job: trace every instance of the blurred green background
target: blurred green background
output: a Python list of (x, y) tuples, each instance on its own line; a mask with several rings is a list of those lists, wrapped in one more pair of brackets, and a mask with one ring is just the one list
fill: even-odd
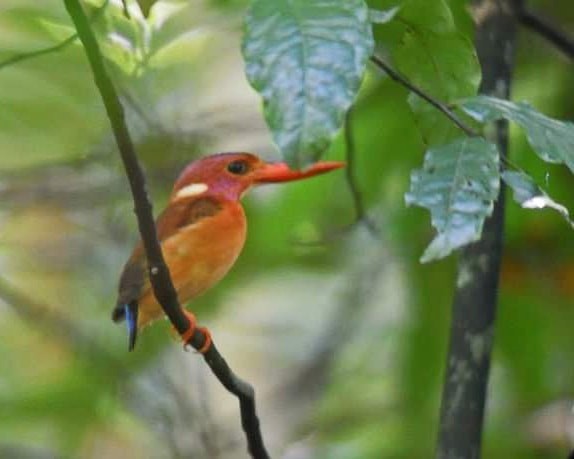
[[(119, 273), (138, 236), (130, 195), (105, 115), (81, 47), (76, 41), (58, 51), (7, 65), (1, 64), (17, 55), (55, 45), (75, 33), (60, 0), (1, 0), (0, 15), (0, 299), (0, 458), (247, 458), (235, 399), (223, 390), (197, 355), (182, 352), (165, 321), (145, 330), (134, 353), (128, 353), (125, 329), (110, 322)], [(455, 258), (422, 266), (417, 261), (432, 234), (427, 213), (405, 207), (403, 198), (412, 168), (420, 166), (427, 140), (420, 132), (403, 89), (370, 67), (351, 119), (356, 139), (356, 175), (369, 212), (382, 231), (374, 238), (361, 224), (342, 232), (356, 217), (343, 171), (304, 182), (255, 190), (245, 200), (250, 227), (247, 245), (235, 268), (219, 286), (190, 306), (211, 332), (230, 365), (256, 387), (263, 430), (274, 458), (429, 458), (433, 452), (453, 287)], [(253, 151), (268, 159), (279, 158), (263, 122), (259, 98), (246, 82), (239, 48), (246, 0), (158, 1), (145, 18), (135, 2), (128, 2), (130, 19), (126, 18), (120, 1), (110, 0), (104, 11), (99, 0), (85, 3), (126, 109), (157, 211), (162, 208), (178, 171), (193, 158), (220, 151)], [(484, 458), (563, 458), (574, 443), (574, 417), (571, 408), (574, 391), (574, 236), (558, 214), (523, 210), (509, 200), (506, 243), (484, 447)], [(514, 100), (527, 100), (544, 113), (560, 119), (574, 119), (574, 66), (533, 33), (520, 29), (513, 94)], [(565, 167), (542, 164), (530, 150), (520, 132), (512, 130), (510, 155), (559, 201), (572, 208), (574, 180)], [(574, 9), (570, 0), (539, 1), (529, 3), (574, 35)], [(450, 1), (460, 33), (472, 38), (472, 27), (463, 0)], [(343, 139), (338, 137), (326, 157), (344, 159)], [(397, 30), (376, 26), (379, 47)], [(372, 1), (372, 6), (388, 6), (394, 2)]]

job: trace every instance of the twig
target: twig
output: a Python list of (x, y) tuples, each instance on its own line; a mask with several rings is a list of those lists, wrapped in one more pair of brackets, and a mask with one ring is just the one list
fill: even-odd
[[(74, 33), (59, 43), (55, 45), (34, 51), (17, 54), (1, 62), (0, 63), (0, 71), (4, 68), (33, 58), (42, 56), (53, 52), (57, 52), (62, 50), (72, 43), (78, 38), (78, 34)], [(94, 12), (90, 19), (90, 22), (96, 19), (104, 10), (107, 6), (110, 0), (105, 0), (103, 4)]]
[(529, 9), (525, 7), (518, 7), (516, 12), (519, 22), (525, 27), (539, 34), (555, 46), (570, 58), (574, 60), (574, 38), (570, 36), (565, 32), (561, 30), (547, 18), (543, 17)]
[[(155, 296), (169, 319), (180, 335), (188, 331), (190, 324), (178, 302), (177, 295), (161, 250), (153, 217), (152, 206), (147, 193), (144, 174), (137, 158), (133, 144), (127, 128), (123, 110), (116, 91), (105, 69), (99, 47), (85, 14), (77, 0), (64, 0), (68, 12), (74, 23), (90, 64), (96, 84), (100, 92), (118, 147), (131, 188), (140, 233), (148, 261), (149, 276)], [(265, 459), (269, 457), (264, 445), (256, 412), (254, 389), (234, 374), (213, 343), (203, 356), (211, 370), (226, 389), (239, 398), (242, 425), (247, 439), (248, 449), (252, 457)], [(203, 346), (205, 337), (201, 331), (197, 330), (187, 344), (198, 350)]]
[(30, 59), (54, 52), (60, 51), (72, 43), (78, 38), (77, 34), (73, 34), (66, 39), (59, 43), (53, 46), (30, 52), (23, 53), (15, 55), (9, 58), (4, 61), (0, 62), (0, 70), (4, 68), (26, 60)]
[(480, 136), (480, 134), (460, 120), (447, 105), (434, 98), (412, 83), (378, 56), (372, 55), (370, 59), (377, 67), (389, 75), (390, 78), (399, 83), (426, 101), (440, 111), (458, 127), (470, 137), (475, 137)]
[(369, 217), (366, 212), (361, 193), (355, 179), (355, 144), (352, 123), (352, 108), (350, 108), (346, 115), (344, 125), (344, 131), (346, 151), (346, 161), (345, 174), (348, 187), (352, 197), (356, 214), (356, 218), (357, 222), (363, 223), (374, 238), (379, 238), (379, 230)]
[[(356, 214), (356, 222), (363, 223), (370, 233), (377, 238), (379, 237), (379, 231), (377, 227), (369, 218), (366, 212), (360, 191), (354, 177), (354, 171), (355, 145), (351, 123), (351, 110), (349, 110), (344, 124), (347, 166), (345, 169), (347, 184), (352, 196)], [(463, 131), (469, 136), (475, 137), (482, 135), (470, 127), (460, 120), (448, 106), (432, 97), (416, 86), (387, 64), (384, 60), (374, 54), (370, 59), (377, 67), (385, 72), (395, 81), (401, 84), (436, 108), (452, 121)], [(333, 232), (317, 241), (305, 242), (298, 241), (299, 245), (313, 246), (320, 245), (331, 242), (342, 234), (344, 234), (353, 228), (356, 224), (352, 224)]]
[(360, 224), (363, 224), (369, 233), (376, 239), (380, 239), (380, 230), (368, 215), (366, 211), (361, 192), (355, 178), (355, 144), (352, 126), (352, 106), (347, 112), (344, 122), (345, 154), (346, 158), (345, 176), (349, 191), (351, 195), (356, 216), (354, 221), (344, 226), (330, 229), (317, 239), (306, 241), (297, 239), (292, 242), (300, 247), (317, 247), (333, 243), (353, 230)]
[[(480, 458), (480, 453), (497, 306), (498, 286), (503, 246), (505, 199), (502, 185), (492, 215), (486, 220), (481, 237), (478, 241), (462, 249), (458, 260), (457, 279), (452, 308), (449, 344), (444, 379), (436, 453), (437, 459), (460, 458)], [(475, 43), (483, 74), (480, 93), (505, 98), (509, 96), (514, 58), (516, 19), (510, 8), (510, 0), (473, 0), (473, 6), (484, 13), (477, 25)], [(506, 157), (508, 145), (508, 123), (498, 121), (488, 136), (488, 141), (496, 142), (502, 158)]]
[(125, 369), (117, 359), (95, 341), (75, 323), (57, 312), (48, 305), (40, 303), (29, 296), (24, 292), (16, 288), (4, 279), (0, 277), (0, 300), (10, 307), (19, 316), (28, 322), (45, 330), (53, 338), (66, 346), (66, 348), (83, 355), (91, 361), (91, 367), (108, 369), (112, 368), (118, 374), (118, 378), (123, 379), (129, 376), (129, 372)]

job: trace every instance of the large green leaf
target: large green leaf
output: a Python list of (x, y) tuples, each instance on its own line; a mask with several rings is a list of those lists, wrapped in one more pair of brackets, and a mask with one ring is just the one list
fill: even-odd
[(487, 96), (478, 96), (461, 102), (461, 107), (471, 116), (481, 122), (486, 122), (503, 118), (515, 122), (525, 130), (529, 143), (540, 158), (551, 163), (565, 163), (574, 173), (574, 124), (553, 119), (548, 117), (537, 111), (527, 103), (523, 102), (515, 103), (505, 100)]
[(247, 14), (245, 34), (242, 47), (246, 65), (246, 74), (251, 84), (263, 97), (265, 118), (284, 157), (294, 166), (301, 167), (317, 159), (328, 147), (332, 138), (342, 125), (344, 114), (353, 101), (359, 88), (367, 60), (373, 51), (373, 41), (368, 9), (363, 0), (323, 0), (319, 1), (297, 0), (254, 0)]
[[(394, 65), (412, 82), (441, 101), (453, 101), (463, 97), (469, 97), (476, 94), (481, 74), (477, 57), (471, 38), (458, 29), (449, 6), (445, 0), (430, 1), (426, 0), (410, 0), (403, 3), (388, 31), (381, 31), (378, 35), (380, 43), (389, 49)], [(408, 100), (424, 140), (428, 144), (441, 144), (459, 134), (456, 128), (448, 120), (436, 115), (436, 110), (416, 95), (411, 94)]]
[(405, 198), (407, 205), (416, 205), (430, 209), (432, 224), (439, 232), (421, 257), (421, 262), (426, 262), (447, 256), (455, 249), (475, 241), (480, 237), (484, 221), (492, 212), (494, 201), (498, 195), (500, 179), (498, 152), (496, 146), (481, 138), (461, 138), (444, 146), (428, 150), (426, 154), (423, 169), (414, 171), (411, 176), (411, 187)]

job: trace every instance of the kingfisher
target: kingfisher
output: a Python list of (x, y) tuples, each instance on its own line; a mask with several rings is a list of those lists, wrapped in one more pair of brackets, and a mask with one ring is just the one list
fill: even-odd
[[(256, 185), (292, 181), (310, 177), (343, 167), (345, 163), (336, 161), (320, 161), (304, 170), (291, 169), (285, 162), (266, 162), (254, 154), (242, 153), (220, 153), (200, 158), (186, 166), (174, 184), (167, 206), (156, 220), (158, 237), (180, 304), (184, 305), (217, 284), (227, 273), (236, 261), (244, 245), (247, 228), (246, 216), (240, 201), (247, 191)], [(126, 321), (128, 336), (128, 349), (133, 351), (139, 331), (165, 314), (155, 298), (149, 278), (145, 252), (141, 240), (135, 247), (125, 265), (119, 281), (118, 298), (111, 316), (114, 322)], [(209, 331), (203, 327), (196, 327), (196, 318), (191, 312), (183, 309), (190, 323), (190, 329), (181, 336), (190, 337), (196, 329), (204, 334), (204, 344), (199, 352), (206, 353), (212, 343)]]

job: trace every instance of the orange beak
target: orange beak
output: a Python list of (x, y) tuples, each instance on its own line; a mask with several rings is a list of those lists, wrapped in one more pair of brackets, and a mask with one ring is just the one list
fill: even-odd
[(323, 162), (318, 162), (304, 170), (292, 170), (287, 164), (282, 162), (276, 163), (267, 163), (256, 171), (254, 181), (257, 184), (283, 182), (298, 180), (322, 174), (345, 166), (345, 162), (333, 161), (325, 161)]

